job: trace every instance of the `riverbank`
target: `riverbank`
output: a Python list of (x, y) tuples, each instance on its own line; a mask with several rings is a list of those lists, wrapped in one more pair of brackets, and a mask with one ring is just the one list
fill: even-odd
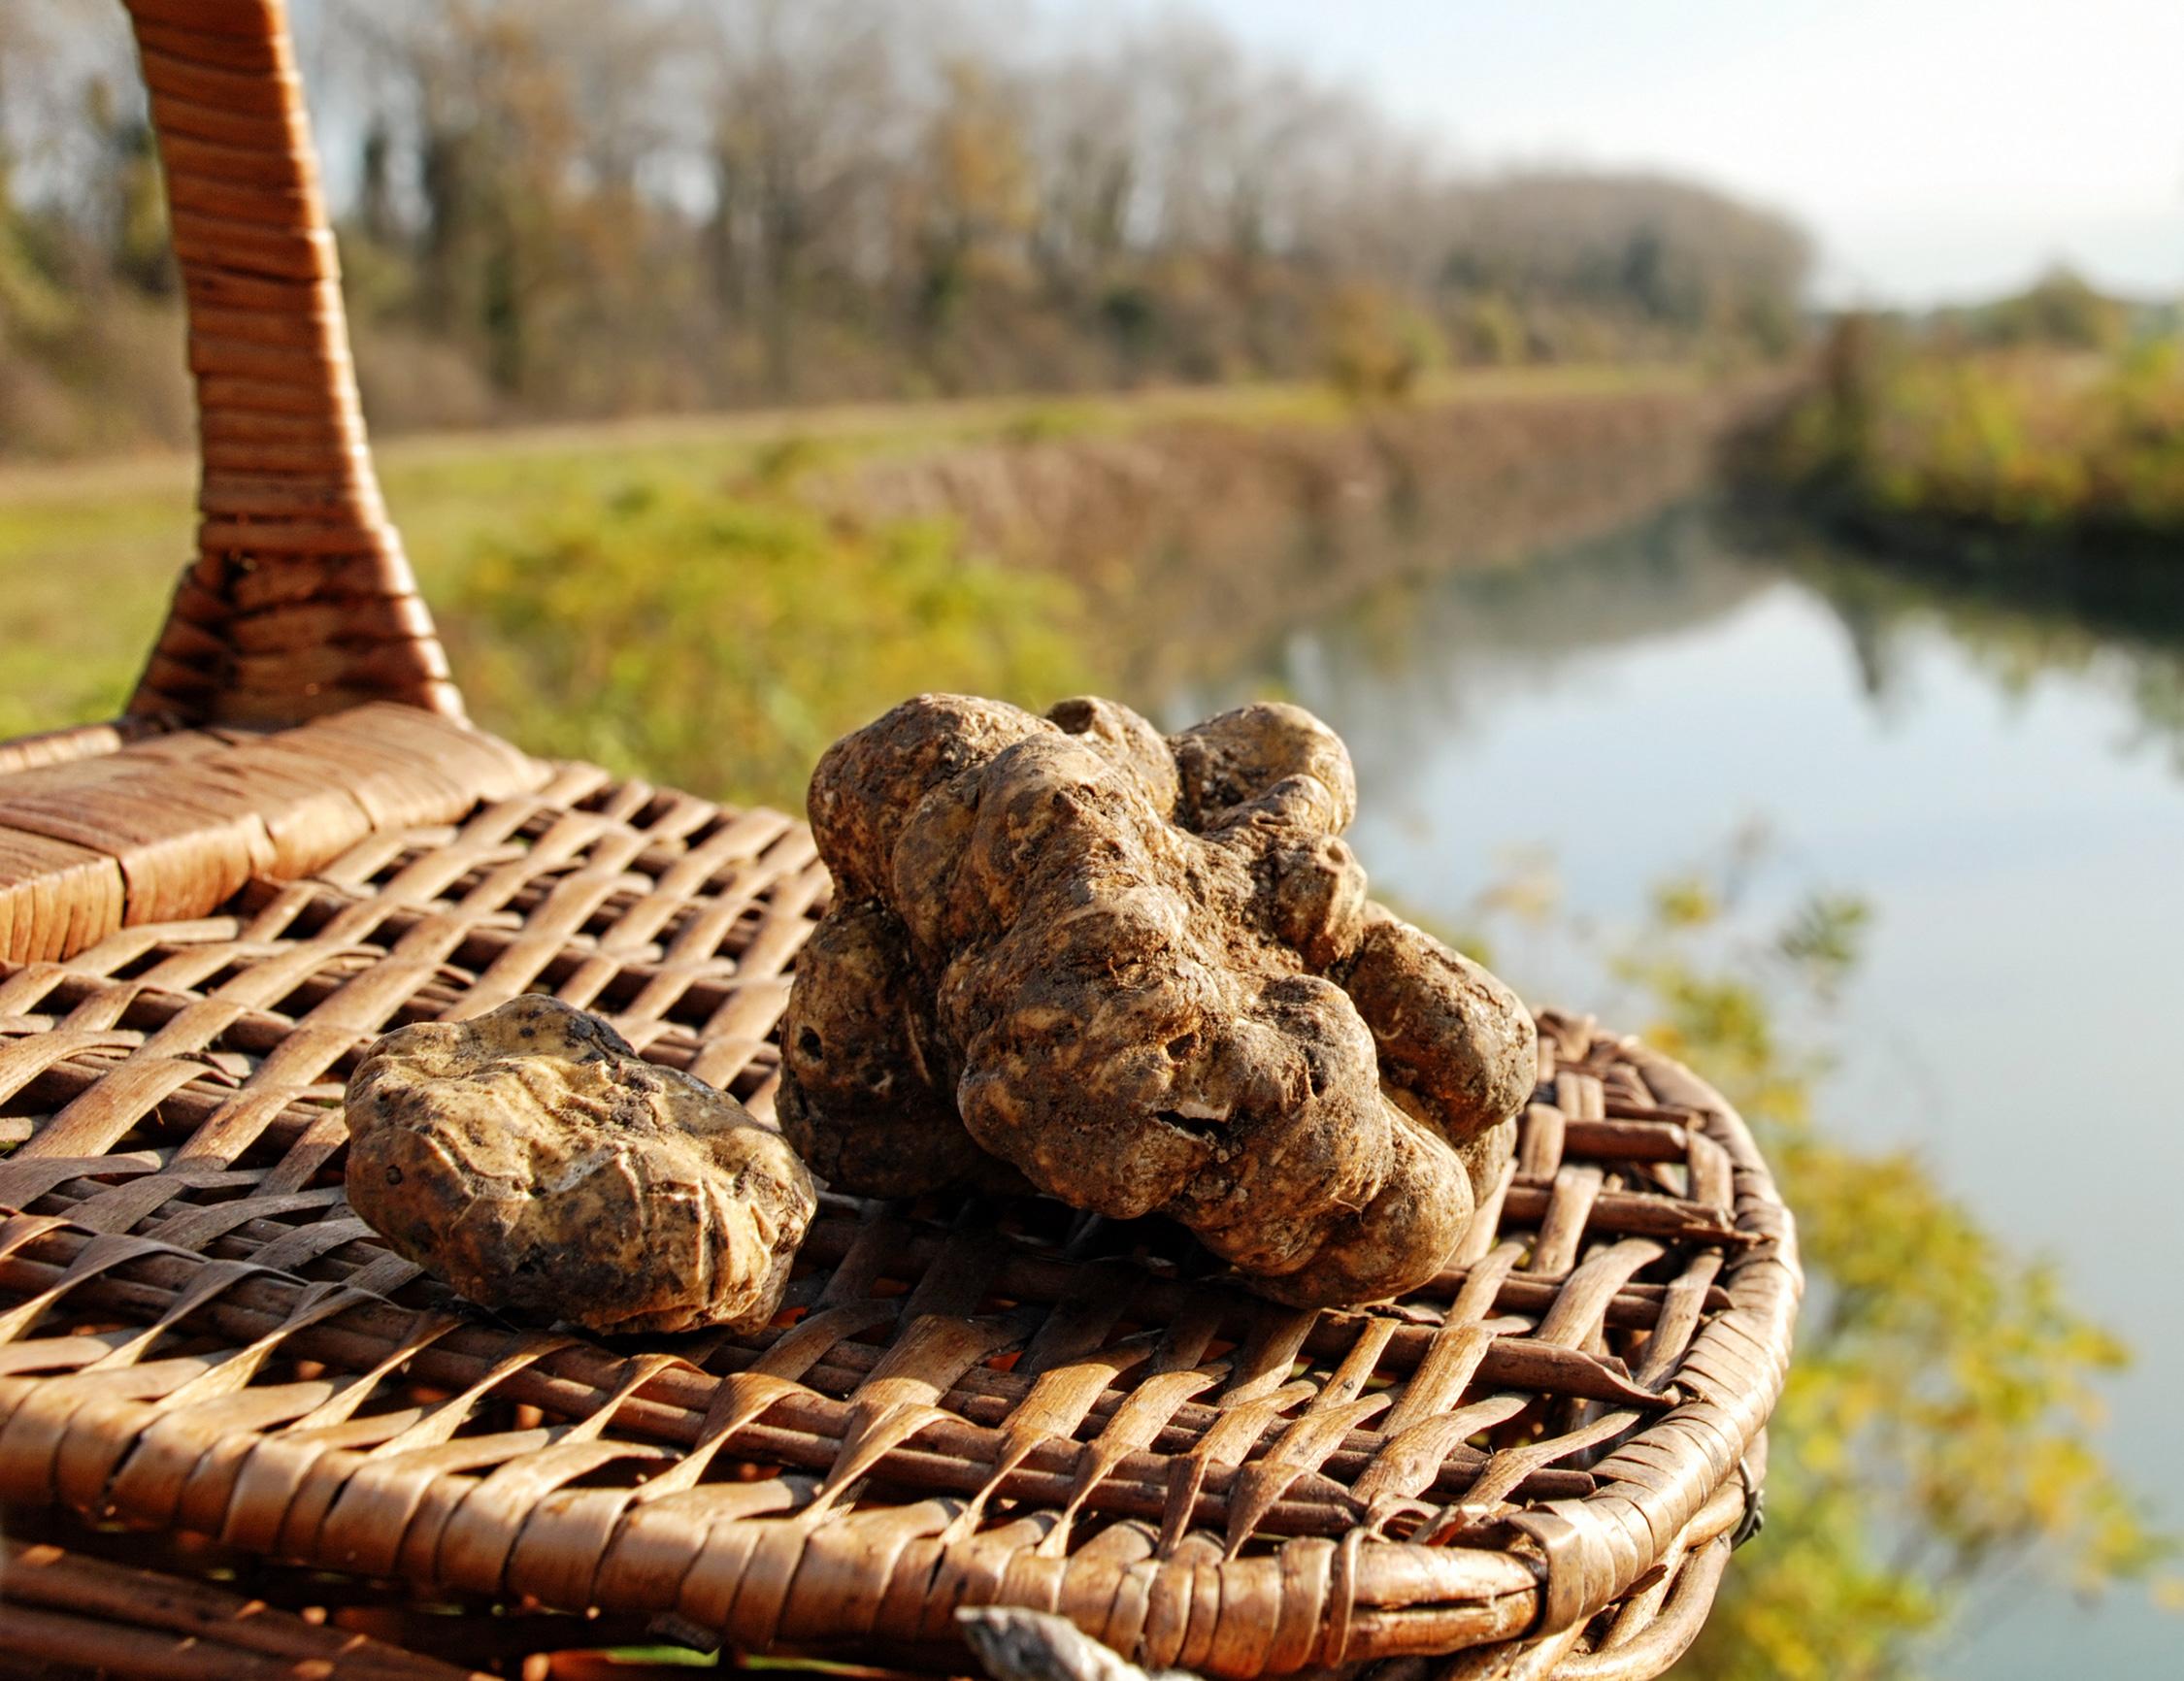
[[(381, 452), (386, 492), (480, 721), (544, 751), (580, 754), (713, 792), (795, 804), (812, 756), (836, 734), (912, 688), (950, 686), (1039, 701), (1086, 685), (1146, 697), (1272, 626), (1302, 621), (1377, 581), (1478, 561), (1607, 528), (1700, 482), (1721, 443), (1784, 402), (1781, 377), (1711, 382), (1687, 368), (1506, 371), (1435, 380), (1411, 403), (1360, 410), (1319, 386), (1264, 386), (1067, 403), (975, 402), (405, 441)], [(150, 460), (0, 478), (0, 734), (108, 715), (120, 705), (155, 629), (189, 533), (187, 463)]]
[(1747, 480), (1783, 498), (1796, 517), (1817, 521), (1885, 564), (1957, 589), (2133, 633), (2151, 620), (2184, 625), (2184, 346), (2170, 337), (2112, 346), (2015, 345), (2000, 347), (1914, 340), (1854, 318), (1840, 325), (1823, 359), (1822, 376), (1750, 465)]
[(974, 549), (1064, 577), (1090, 592), (1100, 648), (1137, 693), (1158, 693), (1204, 674), (1272, 632), (1315, 621), (1366, 591), (1394, 581), (1498, 562), (1613, 530), (1709, 482), (1726, 445), (1770, 423), (1796, 389), (1781, 374), (1719, 382), (1663, 375), (1618, 379), (1605, 373), (1587, 384), (1509, 379), (1447, 391), (1435, 401), (1344, 412), (1335, 425), (1289, 421), (1246, 428), (1187, 418), (1108, 436), (1003, 439), (923, 455), (867, 459), (806, 485), (815, 505), (871, 517), (948, 520)]

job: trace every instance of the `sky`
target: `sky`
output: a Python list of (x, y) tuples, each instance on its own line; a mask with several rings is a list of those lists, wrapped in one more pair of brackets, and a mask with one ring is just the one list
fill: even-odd
[(1475, 166), (1564, 164), (1656, 167), (1694, 177), (1789, 212), (1816, 236), (1822, 251), (1816, 290), (1823, 301), (1921, 305), (1993, 296), (2063, 262), (2127, 294), (2172, 297), (2184, 291), (2184, 0), (1196, 0), (1190, 9), (1221, 20), (1248, 41), (1351, 85), (1441, 138), (1458, 159)]

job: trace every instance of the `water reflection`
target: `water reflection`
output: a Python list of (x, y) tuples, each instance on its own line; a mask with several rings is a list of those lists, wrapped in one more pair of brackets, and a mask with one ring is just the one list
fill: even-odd
[(1332, 624), (1290, 630), (1250, 652), (1236, 668), (1177, 698), (1180, 712), (1219, 705), (1227, 698), (1274, 686), (1340, 705), (1336, 697), (1371, 698), (1376, 715), (1360, 751), (1383, 757), (1392, 783), (1401, 765), (1447, 731), (1499, 710), (1513, 692), (1542, 694), (1566, 685), (1600, 651), (1682, 632), (1716, 621), (1767, 586), (1764, 576), (1725, 562), (1704, 540), (1701, 517), (1687, 509), (1602, 540), (1439, 578), (1416, 579), (1370, 593)]
[[(1651, 887), (1762, 819), (1777, 839), (1750, 892), (1782, 910), (1817, 886), (1854, 890), (1873, 903), (1877, 932), (1842, 1006), (1838, 1067), (1823, 1096), (1828, 1124), (1856, 1140), (1916, 1146), (1991, 1229), (2018, 1246), (2059, 1256), (2076, 1300), (2140, 1348), (2102, 1445), (2122, 1466), (2174, 1466), (2167, 1397), (2184, 1383), (2172, 1301), (2184, 1248), (2169, 1191), (2184, 1175), (2184, 1129), (2154, 1067), (2177, 1038), (2175, 954), (2184, 944), (2184, 610), (2095, 626), (2055, 606), (1994, 606), (1968, 590), (1914, 589), (1804, 535), (1763, 530), (1688, 507), (1601, 543), (1373, 592), (1330, 622), (1285, 634), (1175, 700), (1174, 713), (1194, 716), (1255, 693), (1284, 692), (1327, 717), (1353, 745), (1366, 803), (1355, 840), (1381, 891), (1423, 914), (1460, 923), (1516, 845), (1552, 855), (1574, 912), (1607, 925), (1635, 925)], [(2038, 1595), (1948, 1666), (1958, 1674), (2045, 1676), (2091, 1649), (2121, 1670), (2158, 1671), (2180, 1638), (2176, 1625), (2127, 1593), (2091, 1611)], [(1583, 1005), (1600, 979), (1555, 955), (1497, 947), (1497, 964), (1529, 988)], [(2168, 1528), (2184, 1527), (2175, 1489), (2149, 1488)]]
[(2127, 610), (2086, 612), (2071, 603), (2035, 596), (1999, 600), (1961, 578), (1907, 579), (1792, 524), (1741, 519), (1723, 521), (1745, 554), (1787, 569), (1828, 602), (1852, 641), (1869, 697), (1884, 710), (1894, 705), (1919, 640), (1938, 630), (2007, 696), (2028, 697), (2044, 681), (2062, 679), (2112, 694), (2130, 723), (2115, 744), (2124, 753), (2150, 747), (2166, 751), (2176, 774), (2184, 776), (2184, 582), (2173, 576), (2166, 590), (2144, 584), (2134, 592)]
[(1451, 575), (1406, 577), (1363, 594), (1329, 624), (1288, 628), (1174, 692), (1168, 711), (1178, 718), (1234, 697), (1274, 689), (1326, 696), (1375, 684), (1388, 712), (1374, 723), (1401, 743), (1408, 733), (1443, 729), (1506, 703), (1512, 683), (1525, 693), (1555, 688), (1599, 653), (1702, 630), (1770, 590), (1793, 584), (1832, 613), (1854, 660), (1858, 689), (1880, 718), (1902, 715), (1921, 647), (1940, 634), (2002, 695), (2023, 701), (2043, 681), (2062, 680), (2113, 695), (2129, 726), (2113, 744), (2124, 753), (2158, 745), (2184, 775), (2184, 584), (2161, 598), (2142, 591), (2130, 617), (2097, 626), (2066, 605), (1998, 602), (1960, 582), (1907, 579), (1800, 526), (1694, 502), (1599, 539)]

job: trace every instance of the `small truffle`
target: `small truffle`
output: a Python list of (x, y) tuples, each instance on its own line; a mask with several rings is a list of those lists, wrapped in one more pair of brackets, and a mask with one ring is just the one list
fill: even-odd
[(348, 1203), (395, 1248), (480, 1304), (568, 1319), (598, 1333), (677, 1333), (716, 1325), (750, 1330), (773, 1318), (816, 1200), (812, 1181), (789, 1145), (730, 1097), (681, 1072), (645, 1062), (607, 1022), (545, 996), (524, 995), (471, 1022), (414, 1024), (380, 1038), (357, 1067), (347, 1091)]
[(1305, 710), (1275, 704), (1241, 708), (1164, 742), (1145, 720), (1109, 701), (1065, 701), (1046, 720), (988, 702), (935, 695), (910, 701), (829, 750), (811, 783), (814, 835), (841, 889), (799, 969), (784, 1024), (783, 1131), (844, 1190), (910, 1195), (972, 1177), (949, 1124), (1051, 1196), (1117, 1218), (1168, 1213), (1273, 1296), (1304, 1305), (1369, 1301), (1429, 1279), (1458, 1243), (1507, 1157), (1507, 1119), (1530, 1090), (1535, 1066), (1531, 1019), (1500, 981), (1367, 900), (1364, 872), (1339, 835), (1356, 813), (1355, 780), (1341, 741)]

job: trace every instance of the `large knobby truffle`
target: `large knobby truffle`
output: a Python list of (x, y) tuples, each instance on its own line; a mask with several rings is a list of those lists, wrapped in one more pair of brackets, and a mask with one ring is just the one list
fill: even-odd
[(978, 1151), (1001, 1159), (1050, 1195), (1114, 1217), (1169, 1213), (1277, 1298), (1309, 1304), (1373, 1300), (1410, 1288), (1439, 1270), (1507, 1162), (1510, 1115), (1533, 1087), (1532, 1021), (1499, 980), (1368, 901), (1364, 873), (1339, 835), (1356, 813), (1355, 780), (1340, 739), (1300, 708), (1247, 706), (1166, 740), (1135, 712), (1101, 700), (1065, 701), (1046, 719), (991, 701), (930, 695), (909, 702), (829, 750), (813, 778), (810, 805), (815, 838), (841, 890), (800, 966), (784, 1024), (781, 1114), (787, 1136), (844, 1190), (906, 1195), (973, 1177)]
[(773, 1318), (816, 1199), (811, 1179), (790, 1146), (729, 1097), (681, 1072), (644, 1062), (607, 1022), (544, 996), (522, 996), (471, 1022), (416, 1024), (381, 1038), (357, 1067), (347, 1091), (348, 1203), (397, 1249), (478, 1303), (571, 1320), (598, 1333), (676, 1333), (715, 1325), (751, 1329)]

